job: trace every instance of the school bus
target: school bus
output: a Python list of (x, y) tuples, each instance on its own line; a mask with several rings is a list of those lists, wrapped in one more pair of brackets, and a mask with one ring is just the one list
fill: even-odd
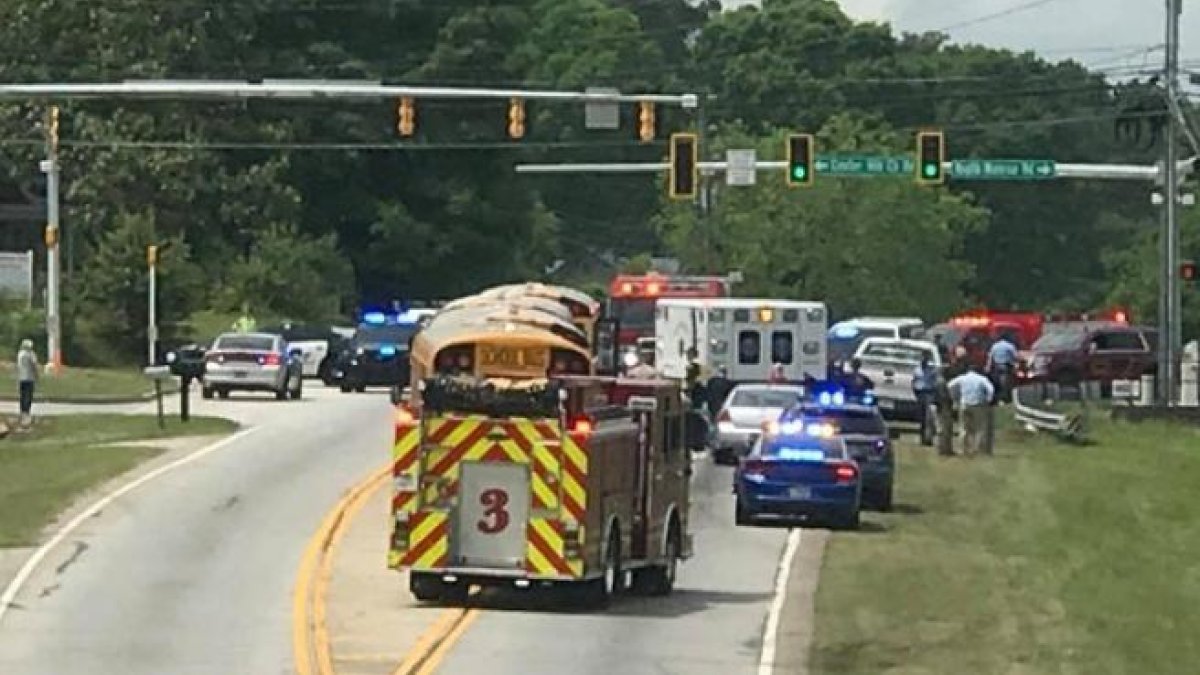
[(434, 376), (450, 374), (471, 375), (478, 378), (541, 379), (553, 376), (592, 374), (591, 350), (586, 336), (572, 321), (516, 303), (496, 302), (462, 306), (441, 311), (413, 340), (410, 352), (412, 380), (411, 397), (414, 403), (419, 402), (421, 381)]
[(531, 282), (531, 283), (503, 285), (488, 289), (479, 293), (476, 297), (492, 299), (509, 300), (526, 297), (547, 299), (558, 303), (567, 308), (573, 321), (586, 336), (590, 345), (596, 345), (596, 328), (601, 312), (601, 304), (586, 293), (567, 287)]

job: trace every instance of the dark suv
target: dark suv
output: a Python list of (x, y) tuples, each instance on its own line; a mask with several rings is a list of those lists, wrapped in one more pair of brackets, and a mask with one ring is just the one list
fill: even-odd
[(1084, 381), (1110, 382), (1114, 380), (1135, 379), (1155, 372), (1157, 333), (1154, 329), (1134, 327), (1121, 324), (1095, 323), (1080, 323), (1060, 326), (1042, 336), (1034, 345), (1029, 363), (1029, 380), (1072, 385)]

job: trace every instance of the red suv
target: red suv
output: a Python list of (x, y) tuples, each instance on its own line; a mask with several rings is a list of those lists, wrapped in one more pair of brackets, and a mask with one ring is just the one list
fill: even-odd
[(1155, 372), (1157, 336), (1155, 329), (1134, 327), (1113, 323), (1073, 323), (1056, 325), (1054, 330), (1045, 334), (1034, 344), (1029, 364), (1029, 377), (1034, 380), (1071, 384), (1087, 381), (1109, 382), (1122, 379), (1136, 379)]

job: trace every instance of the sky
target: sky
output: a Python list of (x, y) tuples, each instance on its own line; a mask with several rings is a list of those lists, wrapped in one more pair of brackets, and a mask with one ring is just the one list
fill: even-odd
[[(937, 29), (948, 33), (955, 42), (973, 42), (1020, 51), (1031, 50), (1050, 60), (1074, 59), (1090, 66), (1119, 75), (1144, 68), (1160, 68), (1164, 57), (1160, 47), (1165, 41), (1166, 0), (838, 0), (845, 12), (856, 19), (891, 23), (895, 32), (920, 32)], [(1184, 10), (1181, 19), (1181, 61), (1183, 66), (1200, 72), (1200, 0), (1183, 0)], [(727, 0), (726, 5), (757, 4), (752, 0)]]

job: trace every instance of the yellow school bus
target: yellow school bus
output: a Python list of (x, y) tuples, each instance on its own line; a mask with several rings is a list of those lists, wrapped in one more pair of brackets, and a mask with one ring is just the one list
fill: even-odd
[(587, 337), (589, 345), (595, 345), (596, 325), (600, 317), (601, 304), (588, 295), (578, 290), (567, 287), (531, 282), (530, 283), (503, 285), (488, 289), (478, 294), (477, 298), (508, 300), (519, 298), (539, 298), (555, 302), (565, 307), (570, 314), (571, 320)]
[(570, 321), (518, 304), (495, 303), (470, 306), (439, 312), (427, 326), (414, 337), (410, 353), (412, 380), (412, 403), (418, 404), (421, 380), (441, 374), (469, 375), (483, 379), (535, 380), (562, 375), (589, 375), (593, 373), (590, 348), (585, 334)]

